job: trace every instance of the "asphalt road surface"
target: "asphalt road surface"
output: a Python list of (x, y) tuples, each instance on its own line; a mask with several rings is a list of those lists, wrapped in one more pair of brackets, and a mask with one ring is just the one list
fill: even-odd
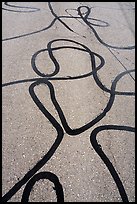
[(135, 2), (18, 2), (2, 2), (2, 109), (2, 187), (3, 201), (14, 202), (83, 202), (135, 202), (135, 100), (134, 96), (135, 86)]

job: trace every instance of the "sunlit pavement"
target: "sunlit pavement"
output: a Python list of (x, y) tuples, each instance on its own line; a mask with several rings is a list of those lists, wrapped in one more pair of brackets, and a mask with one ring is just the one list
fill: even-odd
[(2, 2), (2, 118), (2, 187), (3, 201), (14, 202), (91, 202), (135, 202), (135, 95), (135, 15), (135, 2), (19, 2)]

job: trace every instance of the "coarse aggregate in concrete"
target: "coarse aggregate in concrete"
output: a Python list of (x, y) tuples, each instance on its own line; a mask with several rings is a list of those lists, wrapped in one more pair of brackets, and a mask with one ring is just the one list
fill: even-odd
[(135, 2), (20, 2), (2, 2), (2, 126), (2, 189), (3, 201), (14, 202), (26, 201), (33, 202), (121, 202), (135, 202), (135, 135), (134, 131), (135, 123), (135, 49)]

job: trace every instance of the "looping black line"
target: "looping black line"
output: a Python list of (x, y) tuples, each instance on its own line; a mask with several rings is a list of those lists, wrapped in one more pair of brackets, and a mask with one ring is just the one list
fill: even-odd
[[(91, 29), (95, 36), (98, 41), (105, 46), (110, 48), (119, 49), (123, 49), (128, 50), (135, 49), (135, 45), (131, 46), (124, 47), (120, 46), (116, 46), (110, 45), (106, 43), (102, 40), (97, 32), (94, 28), (93, 26), (104, 27), (104, 26), (99, 25), (92, 23), (89, 21), (91, 18), (88, 17), (91, 12), (91, 8), (87, 6), (80, 6), (77, 8), (78, 14), (85, 24)], [(62, 19), (63, 18), (67, 18), (76, 19), (79, 17), (69, 16), (59, 16), (55, 13), (50, 1), (48, 4), (50, 11), (54, 17), (53, 21), (50, 24), (50, 25), (45, 28), (29, 33), (24, 34), (22, 35), (11, 37), (2, 40), (5, 41), (10, 40), (22, 37), (24, 37), (44, 31), (50, 28), (55, 22), (57, 20), (65, 27), (70, 31), (79, 35), (77, 32), (76, 32), (65, 23)], [(106, 22), (92, 18), (93, 19), (91, 20), (96, 20), (96, 21), (105, 23), (105, 27), (106, 26), (110, 25)], [(84, 16), (81, 10), (82, 8), (86, 8), (87, 10)], [(83, 37), (85, 37), (84, 35)]]
[[(50, 93), (51, 100), (54, 106), (57, 111), (63, 126), (66, 132), (70, 135), (78, 135), (85, 131), (94, 125), (98, 122), (104, 117), (106, 116), (107, 112), (109, 112), (114, 102), (115, 97), (115, 93), (116, 85), (119, 80), (123, 75), (127, 74), (127, 72), (125, 72), (118, 76), (116, 77), (112, 84), (111, 88), (111, 92), (109, 100), (103, 111), (95, 118), (89, 122), (85, 125), (84, 125), (79, 128), (73, 129), (72, 130), (68, 124), (64, 114), (58, 102), (57, 101), (55, 94), (54, 88), (52, 84), (52, 83), (48, 82), (50, 81), (45, 79), (46, 78), (40, 79), (36, 82), (34, 83), (38, 85), (43, 83), (48, 86)], [(41, 103), (37, 97), (37, 102), (36, 100), (34, 101), (41, 111), (41, 109), (39, 105)], [(43, 106), (42, 111), (44, 114), (44, 108)], [(33, 93), (35, 96), (36, 98), (36, 95), (33, 91)]]
[[(110, 26), (109, 23), (95, 18), (88, 17), (88, 21), (90, 21), (91, 19), (92, 23), (90, 22), (91, 25), (99, 27), (106, 27)], [(80, 21), (81, 17), (72, 15), (69, 11), (76, 11), (78, 14), (78, 9), (65, 9), (66, 13), (70, 15), (68, 16), (72, 16), (71, 17), (76, 19), (77, 21), (79, 19)], [(83, 13), (82, 12), (82, 16), (84, 13), (86, 16), (87, 12), (87, 11)], [(99, 23), (101, 24), (94, 23), (93, 24), (94, 21)]]
[[(89, 129), (106, 116), (106, 115), (111, 109), (115, 100), (116, 95), (134, 96), (136, 94), (133, 92), (127, 92), (125, 91), (121, 92), (116, 90), (117, 84), (121, 78), (128, 74), (135, 71), (134, 69), (122, 72), (116, 76), (111, 85), (110, 89), (105, 86), (101, 81), (98, 76), (98, 71), (105, 65), (105, 61), (103, 57), (98, 54), (91, 51), (88, 47), (83, 44), (73, 40), (67, 39), (54, 39), (47, 44), (47, 48), (38, 51), (34, 53), (31, 59), (31, 65), (34, 71), (39, 77), (31, 79), (27, 79), (10, 82), (3, 84), (3, 87), (14, 84), (28, 82), (33, 82), (29, 87), (29, 93), (32, 99), (36, 105), (42, 113), (49, 121), (55, 129), (57, 133), (57, 137), (47, 153), (37, 163), (34, 167), (25, 174), (23, 178), (14, 185), (2, 198), (2, 202), (7, 202), (22, 186), (26, 184), (25, 188), (23, 193), (21, 202), (28, 202), (31, 190), (35, 183), (41, 179), (48, 179), (54, 183), (57, 197), (57, 202), (64, 202), (64, 195), (62, 186), (59, 181), (58, 177), (54, 174), (50, 172), (43, 172), (37, 173), (37, 171), (41, 169), (53, 155), (60, 144), (63, 138), (64, 134), (64, 130), (69, 135), (78, 135)], [(87, 77), (91, 77), (99, 88), (103, 91), (109, 93), (109, 98), (107, 103), (102, 112), (93, 119), (92, 119), (86, 124), (78, 128), (72, 129), (69, 125), (61, 107), (57, 100), (52, 80), (72, 80), (85, 78)], [(61, 49), (71, 49), (78, 50), (84, 52), (89, 55), (90, 59), (91, 68), (90, 72), (80, 75), (74, 76), (70, 76), (54, 77), (60, 72), (60, 65), (58, 61), (54, 55), (54, 51)], [(109, 45), (102, 40), (93, 26), (106, 27), (110, 25), (106, 22), (102, 21), (101, 20), (89, 17), (93, 8), (86, 6), (80, 6), (75, 10), (78, 12), (78, 16), (59, 16), (55, 13), (53, 8), (50, 2), (48, 2), (49, 9), (54, 17), (50, 25), (43, 29), (26, 34), (5, 39), (3, 41), (19, 38), (38, 33), (46, 30), (50, 28), (55, 22), (57, 20), (67, 29), (72, 32), (76, 33), (73, 29), (68, 26), (62, 19), (64, 18), (80, 20), (86, 24), (93, 32), (97, 40), (102, 44), (109, 48), (122, 49), (134, 49), (134, 46), (120, 47)], [(123, 202), (128, 202), (128, 197), (126, 193), (123, 185), (118, 174), (110, 161), (103, 151), (100, 144), (97, 143), (96, 137), (99, 132), (105, 130), (118, 130), (134, 132), (135, 128), (127, 126), (109, 125), (104, 125), (96, 128), (92, 131), (90, 137), (90, 141), (93, 147), (97, 153), (103, 161), (109, 170), (117, 186)], [(52, 103), (56, 110), (61, 121), (61, 125), (57, 121), (42, 103), (35, 92), (35, 87), (41, 84), (43, 84), (47, 86), (50, 94), (50, 98)], [(38, 56), (43, 52), (47, 52), (53, 64), (54, 68), (52, 73), (42, 73), (37, 65), (36, 61)], [(21, 11), (6, 9), (14, 12), (32, 12), (37, 11), (40, 9), (29, 7), (22, 7), (13, 5), (5, 2), (6, 7), (12, 7), (16, 9), (33, 9), (30, 11)], [(63, 46), (54, 47), (54, 42), (63, 42)], [(69, 42), (75, 46), (64, 45), (64, 42)], [(96, 64), (96, 57), (99, 61), (98, 66)], [(87, 10), (82, 13), (83, 8)], [(95, 21), (100, 24), (93, 23)], [(65, 10), (68, 12), (68, 9)]]
[[(49, 77), (56, 76), (60, 69), (60, 66), (58, 62), (54, 56), (53, 51), (62, 49), (71, 48), (69, 49), (74, 49), (86, 52), (87, 54), (88, 52), (89, 56), (91, 51), (84, 45), (73, 40), (65, 39), (57, 39), (50, 41), (47, 45), (47, 49), (43, 49), (38, 51), (32, 56), (31, 60), (31, 64), (33, 69), (39, 76), (44, 77), (48, 77), (49, 81), (50, 79), (53, 80)], [(54, 72), (50, 74), (47, 74), (41, 73), (36, 65), (36, 60), (37, 56), (46, 51), (47, 51), (49, 55), (49, 56), (52, 61), (54, 65)], [(68, 42), (73, 43), (82, 47), (82, 48), (74, 46), (66, 46), (56, 47), (52, 47), (52, 44), (55, 42)], [(100, 62), (100, 63), (96, 68), (96, 70), (99, 70), (103, 65), (105, 63), (103, 57), (102, 57), (96, 53), (92, 52), (92, 54), (99, 58)], [(91, 72), (87, 73), (83, 75), (75, 76), (70, 76), (69, 79), (73, 79), (82, 78), (92, 75), (92, 69)], [(60, 77), (60, 79), (63, 78), (63, 79), (66, 77)], [(68, 79), (68, 77), (65, 78)]]
[[(11, 4), (8, 3), (10, 2), (4, 2), (4, 6), (5, 5), (10, 8), (11, 7), (12, 8), (16, 8), (14, 9), (2, 8), (4, 10), (13, 12), (26, 13), (27, 13), (39, 11), (41, 10), (39, 8), (29, 7), (23, 6), (19, 6)], [(28, 9), (26, 10), (21, 10), (22, 9)], [(16, 9), (20, 9), (18, 10), (14, 10)]]
[(22, 197), (21, 202), (28, 202), (29, 200), (29, 198), (31, 190), (35, 183), (41, 179), (47, 179), (54, 183), (55, 187), (52, 188), (55, 190), (57, 198), (57, 202), (64, 202), (64, 195), (62, 186), (59, 181), (58, 177), (54, 174), (50, 172), (41, 172), (36, 174), (28, 181), (28, 183), (26, 185), (24, 190), (23, 193)]
[[(68, 124), (63, 112), (56, 98), (54, 88), (51, 82), (52, 78), (48, 78), (48, 81), (46, 78), (40, 79), (36, 82), (39, 84), (43, 83), (47, 85), (49, 89), (52, 102), (54, 106), (57, 111), (63, 126), (66, 132), (70, 135), (76, 135), (80, 134), (94, 125), (98, 122), (104, 117), (105, 117), (107, 113), (111, 108), (113, 104), (115, 97), (116, 94), (123, 95), (134, 95), (134, 92), (116, 92), (116, 85), (120, 79), (120, 78), (129, 73), (134, 71), (135, 70), (130, 70), (123, 72), (117, 76), (116, 77), (112, 83), (111, 88), (110, 90), (105, 87), (102, 83), (98, 77), (97, 72), (95, 57), (96, 56), (98, 56), (100, 60), (100, 65), (99, 63), (98, 68), (101, 68), (103, 65), (104, 61), (102, 57), (97, 54), (92, 52), (89, 48), (82, 44), (72, 40), (66, 39), (56, 39), (54, 40), (49, 42), (47, 47), (49, 47), (47, 49), (43, 49), (42, 52), (47, 50), (50, 51), (50, 57), (53, 62), (55, 66), (55, 71), (50, 75), (54, 75), (54, 74), (59, 72), (59, 65), (52, 52), (54, 48), (52, 48), (51, 47), (52, 43), (54, 42), (61, 41), (72, 42), (83, 47), (82, 50), (87, 52), (90, 56), (91, 63), (92, 69), (92, 74), (94, 79), (96, 83), (102, 90), (107, 92), (110, 93), (110, 96), (107, 104), (103, 111), (95, 118), (89, 122), (85, 125), (84, 125), (79, 128), (73, 129), (72, 130)], [(42, 51), (37, 51), (32, 58), (32, 64), (33, 70), (35, 67), (35, 71), (39, 74), (39, 72), (35, 64), (36, 56)], [(38, 98), (36, 104), (39, 108), (39, 104), (40, 102)], [(57, 47), (54, 49), (58, 49), (58, 47)], [(76, 48), (75, 46), (75, 48), (79, 50), (79, 48)], [(62, 48), (64, 47), (59, 47)]]
[[(81, 6), (77, 8), (78, 12), (78, 13), (83, 21), (84, 21), (89, 28), (91, 28), (91, 29), (93, 32), (96, 38), (99, 42), (107, 47), (113, 48), (116, 49), (130, 49), (128, 50), (133, 49), (135, 49), (135, 46), (126, 46), (128, 47), (116, 46), (110, 45), (104, 42), (100, 37), (97, 32), (92, 25), (94, 25), (88, 21), (88, 17), (91, 11), (91, 10), (92, 9), (87, 6)], [(87, 10), (87, 12), (85, 16), (84, 17), (81, 11), (82, 8), (86, 8)]]

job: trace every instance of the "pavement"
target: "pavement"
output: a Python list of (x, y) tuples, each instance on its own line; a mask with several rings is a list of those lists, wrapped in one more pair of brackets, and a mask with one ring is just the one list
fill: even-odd
[(109, 202), (135, 202), (135, 95), (135, 2), (19, 2), (2, 2), (2, 102), (2, 202)]

